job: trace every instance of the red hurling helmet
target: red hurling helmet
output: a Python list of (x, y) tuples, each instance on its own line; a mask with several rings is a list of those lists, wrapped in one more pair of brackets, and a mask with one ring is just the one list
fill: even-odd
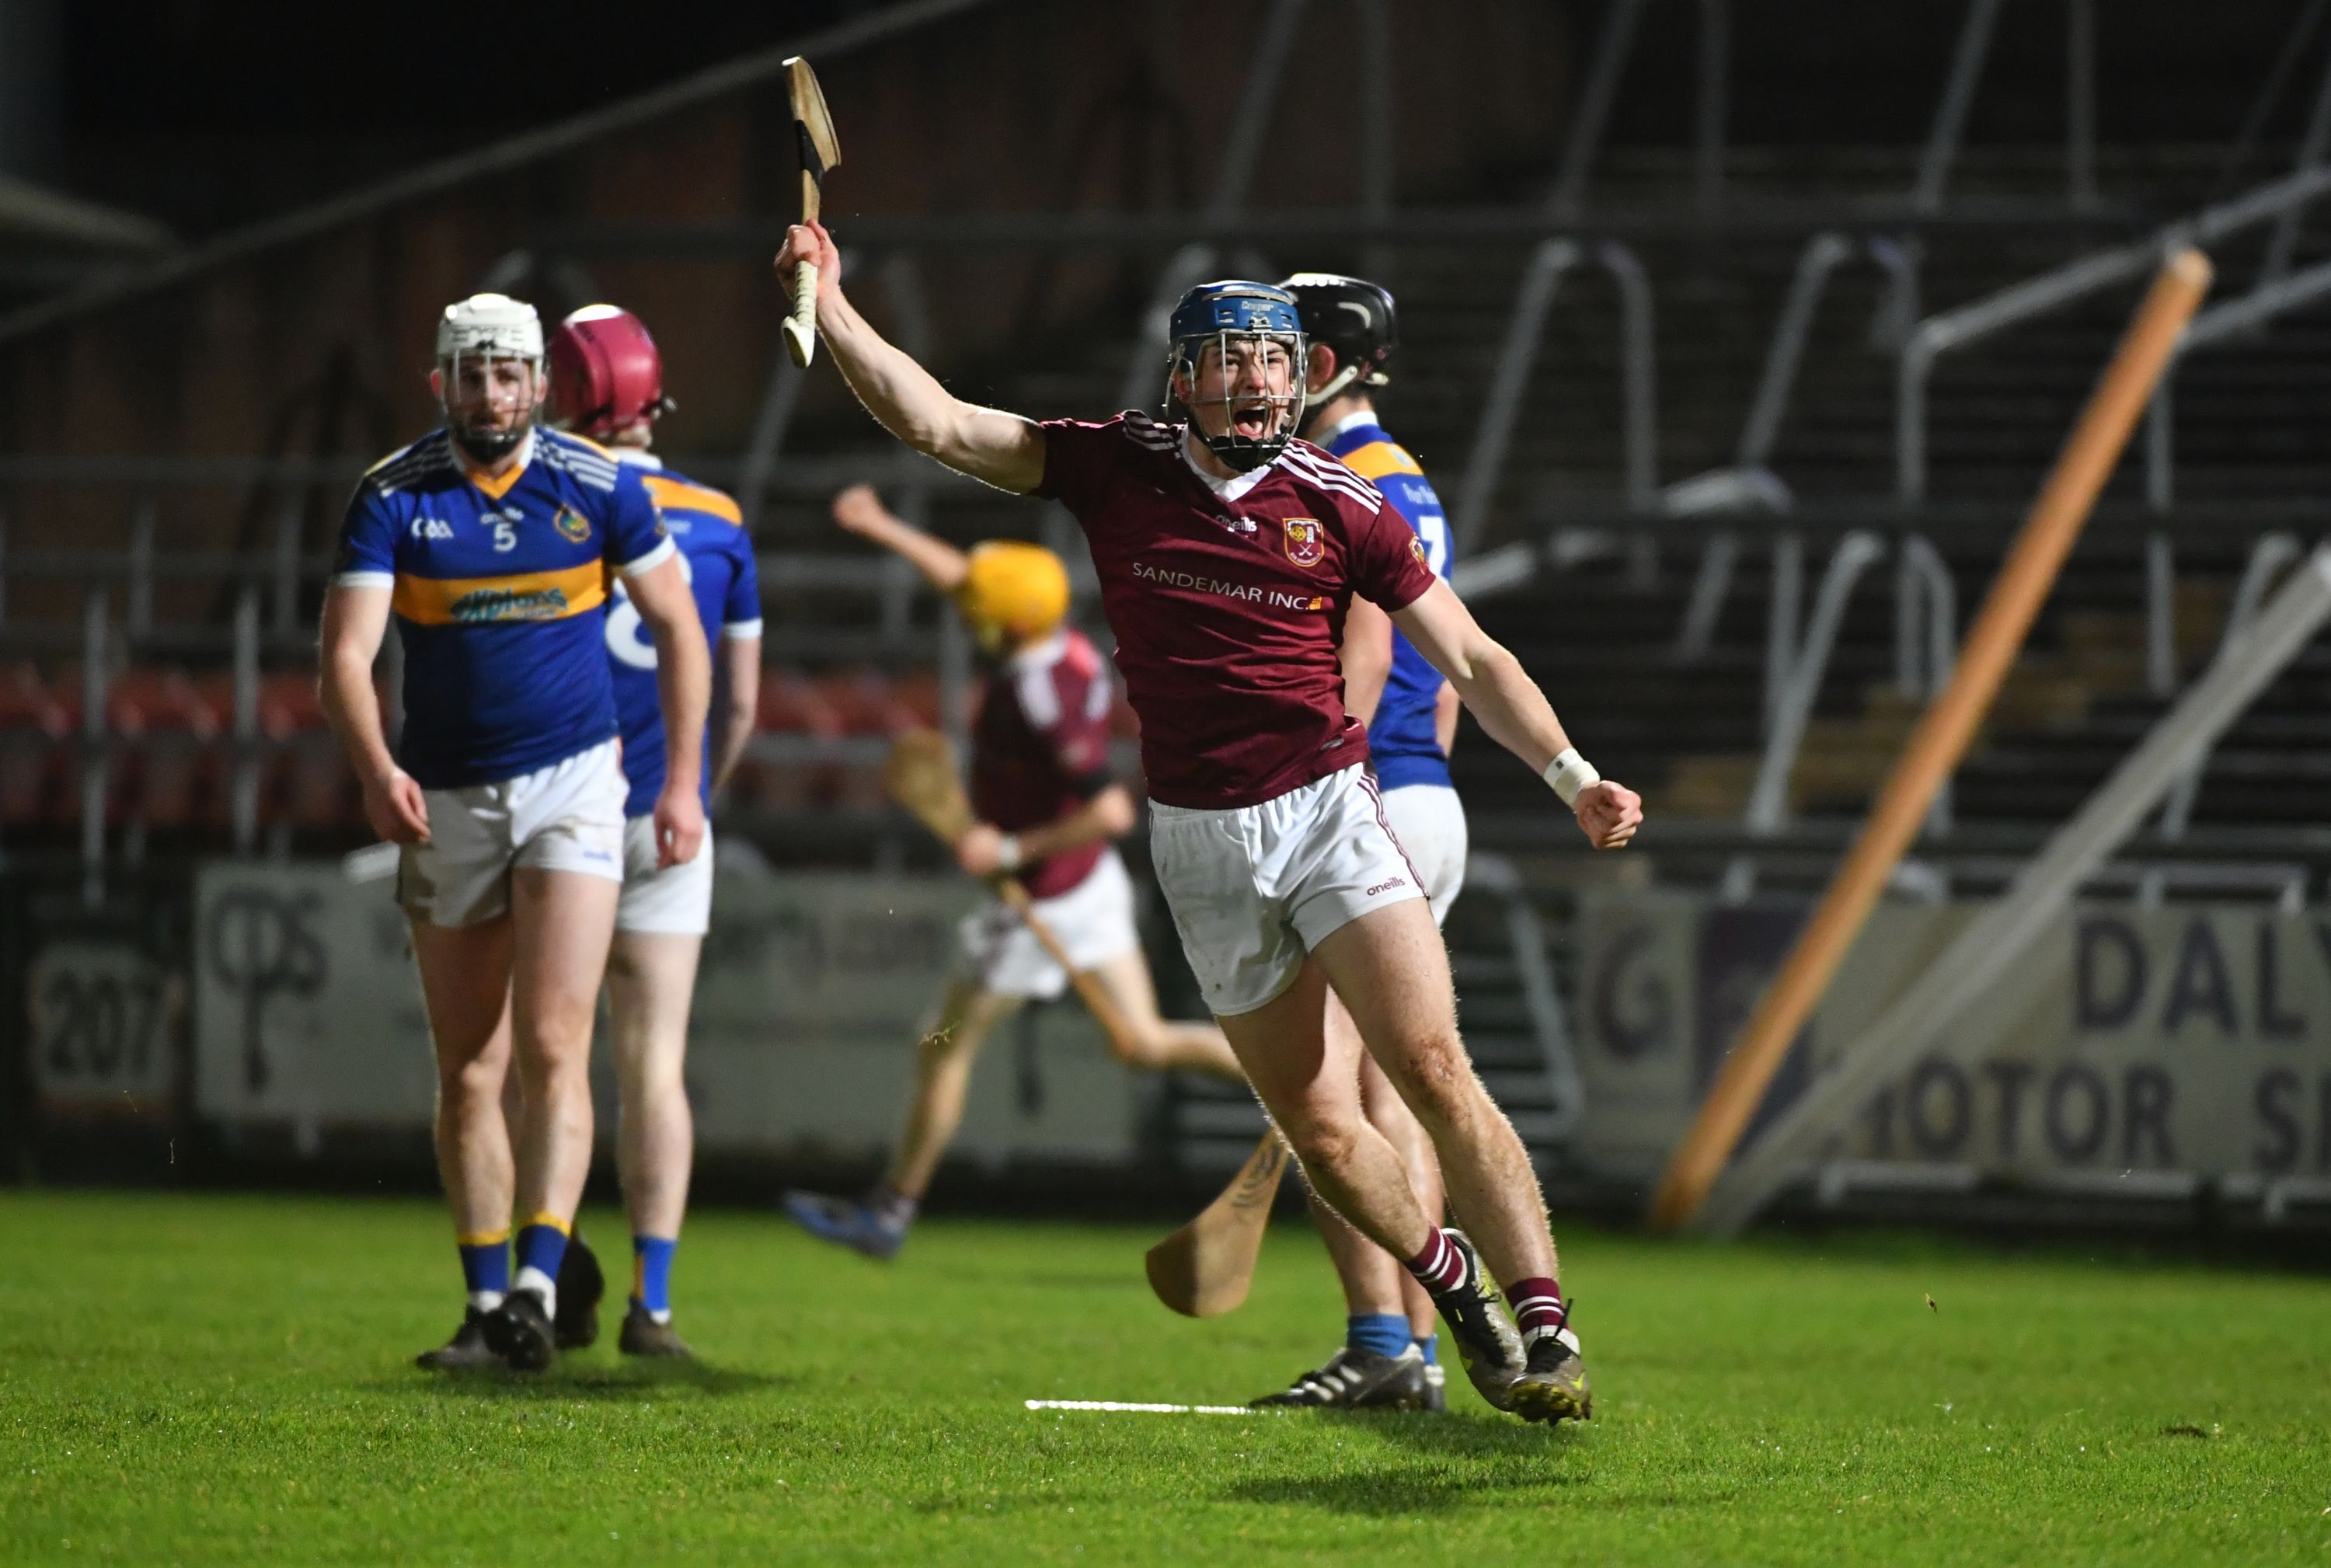
[(575, 311), (559, 323), (547, 347), (550, 404), (554, 419), (566, 430), (602, 441), (655, 419), (672, 406), (662, 392), (661, 356), (644, 325), (630, 312), (610, 305), (595, 304)]

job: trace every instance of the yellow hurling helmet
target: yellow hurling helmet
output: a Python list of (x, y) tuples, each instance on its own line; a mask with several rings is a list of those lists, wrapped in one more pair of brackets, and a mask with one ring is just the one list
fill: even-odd
[(1066, 570), (1059, 556), (1042, 546), (1016, 541), (993, 540), (979, 544), (969, 552), (967, 575), (956, 593), (958, 605), (982, 648), (993, 655), (1048, 634), (1064, 621), (1070, 592)]

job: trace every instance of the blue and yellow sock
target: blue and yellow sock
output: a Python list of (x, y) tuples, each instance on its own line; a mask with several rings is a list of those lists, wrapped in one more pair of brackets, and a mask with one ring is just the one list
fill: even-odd
[(676, 1239), (635, 1236), (633, 1240), (634, 1255), (634, 1281), (631, 1300), (659, 1323), (667, 1323), (671, 1320), (670, 1278), (678, 1243)]
[(1413, 1338), (1413, 1342), (1419, 1349), (1423, 1364), (1429, 1366), (1436, 1364), (1437, 1332), (1432, 1335)]
[(510, 1284), (509, 1231), (507, 1228), (493, 1233), (456, 1234), (469, 1307), (480, 1312), (490, 1312), (507, 1294)]
[(517, 1269), (513, 1288), (533, 1291), (542, 1299), (546, 1311), (555, 1316), (557, 1306), (557, 1281), (573, 1221), (546, 1212), (534, 1214), (518, 1232), (515, 1247)]
[(1400, 1355), (1411, 1342), (1410, 1327), (1405, 1316), (1398, 1314), (1350, 1315), (1347, 1318), (1346, 1349), (1366, 1351), (1389, 1357)]

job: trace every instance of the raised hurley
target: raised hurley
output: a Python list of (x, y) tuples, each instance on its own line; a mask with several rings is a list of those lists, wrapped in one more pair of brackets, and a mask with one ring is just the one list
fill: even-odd
[[(802, 214), (804, 223), (815, 223), (820, 215), (823, 177), (842, 161), (838, 140), (815, 75), (805, 59), (796, 56), (783, 62), (802, 172)], [(816, 339), (816, 298), (819, 269), (814, 261), (803, 261), (796, 265), (793, 313), (781, 324), (787, 348), (794, 364), (805, 367), (813, 358)]]

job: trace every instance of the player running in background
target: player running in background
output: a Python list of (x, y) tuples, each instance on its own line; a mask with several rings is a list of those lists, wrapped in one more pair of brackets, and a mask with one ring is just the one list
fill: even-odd
[[(593, 1021), (623, 877), (624, 784), (604, 630), (608, 575), (621, 574), (659, 651), (660, 702), (669, 723), (668, 778), (652, 811), (661, 864), (691, 861), (704, 830), (698, 783), (709, 663), (685, 576), (639, 476), (586, 441), (536, 426), (544, 390), (542, 329), (531, 305), (488, 293), (450, 305), (438, 324), (433, 383), (446, 424), (369, 470), (351, 499), (320, 628), (320, 700), (361, 782), (366, 818), (384, 839), (403, 845), (396, 891), (407, 916), (439, 1068), (437, 1151), (460, 1248), (469, 1307), (453, 1340), (423, 1364), (546, 1366), (554, 1356), (558, 1275), (591, 1157), (593, 1117), (587, 1074)], [(404, 649), (404, 726), (396, 756), (388, 748), (371, 670), (392, 612)], [(500, 1089), (513, 1056), (523, 1088), (515, 1147), (504, 1118)], [(510, 1221), (522, 1214), (512, 1279)]]
[[(819, 325), (839, 369), (878, 422), (915, 449), (1005, 490), (1060, 499), (1086, 528), (1141, 736), (1153, 810), (1151, 852), (1189, 959), (1241, 1063), (1317, 1189), (1337, 1212), (1401, 1259), (1432, 1296), (1483, 1397), (1531, 1421), (1588, 1415), (1587, 1374), (1556, 1278), (1556, 1253), (1527, 1152), (1472, 1069), (1456, 1027), (1449, 963), (1416, 876), (1382, 819), (1364, 728), (1344, 713), (1337, 648), (1351, 598), (1374, 600), (1454, 686), (1490, 735), (1543, 775), (1597, 848), (1623, 845), (1641, 822), (1641, 800), (1580, 758), (1537, 686), (1426, 565), (1423, 546), (1370, 482), (1292, 434), (1303, 404), (1302, 336), (1293, 299), (1270, 285), (1228, 281), (1192, 289), (1172, 312), (1166, 382), (1177, 423), (1128, 413), (1100, 423), (1032, 420), (963, 403), (872, 329), (840, 292), (838, 252), (822, 224), (794, 225), (776, 265), (818, 262)], [(1364, 1042), (1430, 1134), (1455, 1206), (1480, 1244), (1429, 1219), (1396, 1150), (1365, 1118), (1351, 1045), (1326, 1028), (1330, 984), (1350, 1010)]]
[[(1447, 767), (1459, 705), (1454, 689), (1376, 604), (1355, 596), (1346, 613), (1340, 651), (1346, 711), (1366, 727), (1368, 749), (1386, 821), (1421, 880), (1436, 925), (1444, 920), (1462, 884), (1468, 843), (1467, 823)], [(1376, 418), (1370, 390), (1385, 385), (1398, 337), (1395, 305), (1389, 292), (1370, 281), (1330, 274), (1303, 273), (1281, 282), (1296, 301), (1308, 350), (1308, 392), (1302, 433), (1375, 484), (1422, 546), (1426, 564), (1438, 577), (1447, 575), (1451, 543), (1441, 501), (1412, 456), (1387, 435)], [(1429, 1296), (1391, 1255), (1348, 1225), (1313, 1194), (1311, 1208), (1342, 1284), (1347, 1308), (1346, 1344), (1326, 1364), (1254, 1403), (1440, 1410), (1445, 1406), (1442, 1373), (1435, 1359), (1435, 1308)], [(1368, 1053), (1356, 1050), (1366, 1117), (1399, 1153), (1425, 1214), (1438, 1218), (1444, 1202), (1439, 1167), (1424, 1129)], [(1352, 1032), (1351, 1015), (1331, 991), (1327, 1000), (1329, 1030)]]
[[(633, 1250), (633, 1286), (617, 1343), (630, 1355), (687, 1355), (689, 1350), (671, 1326), (670, 1283), (692, 1164), (692, 1118), (682, 1074), (692, 993), (711, 903), (714, 858), (709, 829), (692, 859), (661, 866), (653, 814), (668, 773), (658, 651), (639, 607), (619, 582), (604, 623), (629, 793), (623, 829), (624, 873), (606, 976), (619, 1103), (618, 1164)], [(548, 343), (550, 411), (560, 427), (603, 443), (647, 490), (676, 546), (704, 636), (715, 650), (718, 719), (705, 736), (699, 801), (705, 805), (740, 760), (753, 731), (759, 688), (762, 620), (754, 551), (736, 500), (667, 469), (651, 451), (655, 420), (667, 410), (659, 350), (637, 317), (610, 305), (593, 305), (566, 317)]]
[[(1058, 936), (1070, 958), (1104, 985), (1135, 1037), (1111, 1045), (1127, 1067), (1150, 1070), (1188, 1069), (1240, 1081), (1240, 1068), (1221, 1031), (1210, 1024), (1164, 1022), (1136, 927), (1132, 884), (1111, 842), (1136, 825), (1136, 802), (1108, 767), (1108, 723), (1115, 690), (1103, 658), (1082, 633), (1063, 624), (1070, 598), (1066, 570), (1053, 553), (1023, 542), (988, 541), (966, 553), (890, 514), (871, 487), (854, 486), (835, 498), (833, 515), (845, 530), (900, 554), (958, 605), (989, 671), (972, 731), (969, 799), (978, 820), (954, 847), (959, 865), (973, 877), (1017, 876), (1033, 898), (1033, 912)], [(793, 1192), (785, 1210), (811, 1233), (885, 1259), (897, 1252), (962, 1116), (968, 1078), (980, 1044), (1027, 999), (1059, 997), (1070, 978), (1011, 907), (993, 896), (961, 926), (962, 961), (918, 1046), (915, 1085), (897, 1145), (883, 1180), (861, 1200)]]

